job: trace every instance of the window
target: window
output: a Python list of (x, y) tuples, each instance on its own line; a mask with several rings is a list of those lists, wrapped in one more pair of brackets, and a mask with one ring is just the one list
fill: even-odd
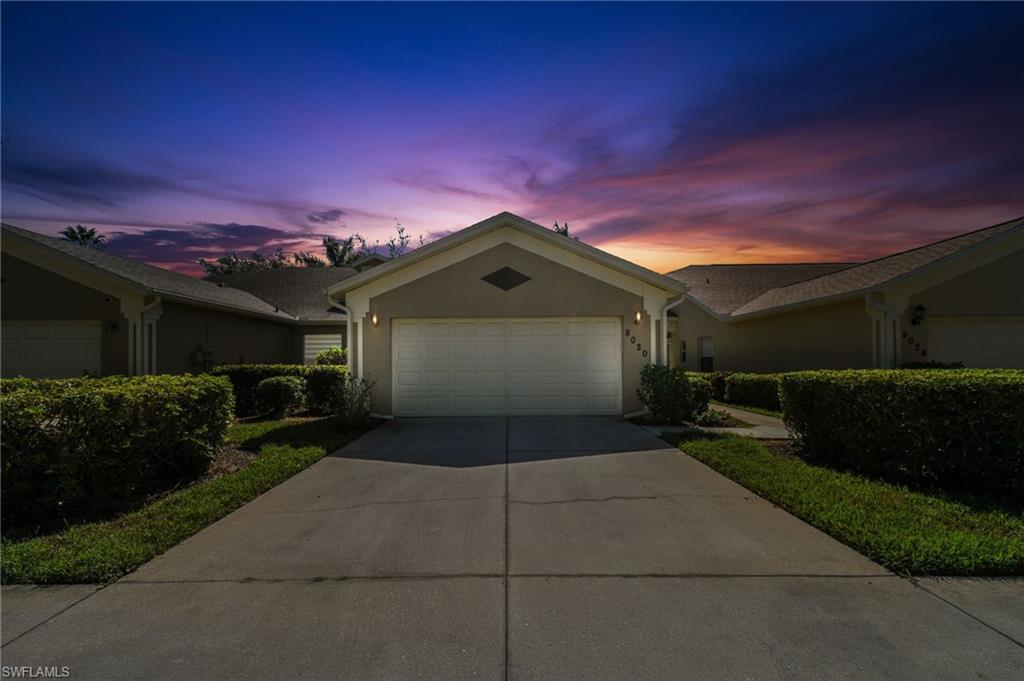
[(712, 337), (701, 337), (699, 340), (699, 368), (701, 372), (710, 372), (714, 371), (714, 346)]
[(680, 356), (679, 360), (681, 365), (685, 365), (687, 358), (687, 344), (686, 340), (680, 339)]
[(342, 336), (339, 332), (338, 334), (306, 334), (304, 337), (303, 360), (304, 364), (310, 365), (315, 363), (317, 354), (323, 350), (333, 347), (343, 347), (342, 342)]

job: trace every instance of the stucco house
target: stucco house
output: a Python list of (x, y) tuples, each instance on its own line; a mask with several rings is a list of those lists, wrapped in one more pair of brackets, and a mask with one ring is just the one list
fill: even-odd
[(801, 368), (897, 366), (908, 361), (959, 361), (969, 366), (1024, 367), (1024, 218), (865, 263), (690, 266), (664, 276), (509, 213), (502, 213), (394, 259), (364, 263), (360, 268), (282, 269), (233, 275), (216, 282), (204, 281), (5, 225), (1, 245), (3, 253), (2, 375), (61, 375), (200, 371), (219, 363), (311, 361), (318, 349), (340, 343), (348, 347), (351, 371), (373, 383), (374, 411), (395, 416), (505, 414), (627, 414), (641, 409), (636, 393), (641, 368), (648, 363), (679, 365), (695, 370), (775, 371)]
[(909, 362), (960, 362), (969, 367), (1024, 367), (1024, 217), (867, 262), (753, 265), (693, 265), (668, 274), (688, 286), (686, 300), (675, 308), (677, 319), (670, 323), (672, 360), (689, 369), (767, 372), (811, 368), (893, 368)]

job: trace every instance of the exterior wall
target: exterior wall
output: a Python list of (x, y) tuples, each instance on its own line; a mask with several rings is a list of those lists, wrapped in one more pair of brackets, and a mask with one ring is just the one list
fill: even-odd
[(304, 337), (308, 334), (340, 334), (342, 339), (342, 347), (347, 347), (346, 334), (346, 325), (343, 321), (342, 323), (318, 325), (299, 325), (293, 327), (293, 357), (289, 362), (301, 363), (303, 361), (304, 349)]
[(687, 357), (682, 366), (691, 371), (699, 371), (699, 337), (710, 336), (714, 339), (714, 370), (764, 372), (830, 368), (870, 368), (872, 364), (871, 324), (862, 300), (855, 300), (743, 321), (727, 323), (719, 321), (690, 302), (686, 302), (675, 308), (678, 318), (671, 343), (673, 364), (679, 364), (681, 339), (687, 343)]
[[(900, 327), (908, 333), (900, 339), (902, 361), (926, 361), (930, 359), (928, 355), (928, 322), (946, 317), (1024, 317), (1024, 297), (1020, 293), (1024, 288), (1024, 251), (1018, 251), (991, 263), (911, 296)], [(926, 310), (924, 323), (915, 326), (911, 324), (912, 311), (921, 304)]]
[[(2, 319), (31, 321), (44, 320), (99, 320), (104, 323), (101, 338), (101, 371), (102, 375), (127, 374), (129, 365), (128, 322), (121, 313), (119, 299), (52, 273), (5, 253), (0, 262), (2, 269), (2, 301)], [(113, 331), (107, 328), (109, 322), (117, 325)]]
[(202, 345), (213, 350), (210, 358), (213, 365), (229, 363), (295, 363), (301, 355), (295, 355), (294, 326), (282, 323), (177, 303), (163, 302), (161, 315), (157, 323), (157, 356), (156, 369), (158, 373), (194, 373), (202, 370), (204, 365), (193, 362), (193, 351)]
[[(631, 323), (635, 311), (642, 303), (641, 297), (605, 283), (510, 244), (502, 244), (371, 299), (369, 311), (378, 313), (379, 324), (376, 328), (365, 318), (364, 375), (374, 383), (374, 411), (391, 414), (391, 325), (395, 318), (559, 317), (620, 317), (623, 321), (622, 382), (624, 413), (641, 409), (636, 394), (641, 367), (649, 362), (624, 333), (628, 329), (641, 339), (641, 345), (646, 349), (650, 329), (647, 317), (639, 328)], [(531, 280), (507, 292), (480, 279), (506, 265), (528, 276)]]

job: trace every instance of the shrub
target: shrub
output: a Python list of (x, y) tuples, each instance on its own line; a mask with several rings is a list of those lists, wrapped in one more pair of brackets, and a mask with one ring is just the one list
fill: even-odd
[(645, 365), (641, 371), (641, 384), (637, 391), (638, 397), (651, 413), (655, 420), (669, 424), (674, 424), (692, 420), (707, 410), (712, 390), (711, 382), (702, 375), (689, 373), (679, 367), (672, 368), (659, 365)]
[(781, 411), (781, 405), (779, 397), (779, 374), (731, 373), (725, 380), (725, 401), (732, 404), (752, 406), (775, 411)]
[(369, 421), (371, 413), (371, 401), (372, 383), (364, 379), (355, 377), (345, 373), (342, 380), (332, 383), (331, 412), (337, 415), (338, 426), (343, 430), (355, 430), (366, 426)]
[(335, 396), (338, 386), (346, 381), (347, 373), (346, 367), (333, 365), (307, 366), (304, 375), (306, 386), (306, 404), (310, 411), (322, 415), (336, 413)]
[(799, 444), (809, 455), (826, 463), (873, 476), (952, 489), (1024, 493), (1024, 376), (1024, 372), (1011, 370), (857, 370), (800, 372), (782, 375), (781, 386), (785, 422)]
[(964, 368), (963, 362), (954, 362), (946, 363), (935, 361), (918, 361), (916, 362), (906, 362), (901, 365), (900, 368), (905, 369), (939, 369), (943, 368), (952, 369), (959, 369)]
[(302, 407), (305, 388), (304, 380), (295, 376), (274, 376), (263, 380), (257, 385), (256, 392), (257, 405), (260, 415), (278, 418), (289, 415), (297, 411)]
[(304, 376), (309, 367), (299, 364), (247, 364), (243, 365), (223, 365), (213, 368), (210, 373), (216, 376), (226, 376), (230, 381), (235, 393), (235, 413), (239, 416), (250, 416), (255, 414), (259, 411), (256, 389), (260, 382), (267, 378), (278, 376)]
[(726, 389), (726, 381), (731, 372), (719, 371), (708, 374), (712, 385), (712, 398), (718, 401), (725, 401)]
[(315, 359), (315, 364), (320, 366), (329, 365), (346, 365), (346, 350), (336, 346), (334, 346), (323, 350), (318, 353)]
[(38, 381), (35, 386), (3, 391), (0, 401), (0, 446), (3, 450), (2, 467), (3, 523), (51, 523), (66, 513), (97, 513), (124, 507), (144, 496), (194, 479), (203, 473), (223, 439), (231, 418), (233, 398), (229, 381), (211, 376), (172, 376), (168, 375), (61, 381)]

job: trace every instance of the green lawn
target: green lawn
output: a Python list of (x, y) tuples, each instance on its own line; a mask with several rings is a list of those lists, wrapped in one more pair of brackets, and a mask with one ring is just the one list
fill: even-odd
[(679, 446), (686, 453), (897, 573), (916, 575), (1024, 575), (1024, 513), (994, 502), (976, 499), (966, 502), (918, 492), (899, 486), (806, 463), (801, 459), (767, 449), (763, 444), (748, 438), (734, 437), (686, 441)]
[(783, 419), (783, 412), (757, 407), (717, 401), (713, 399), (710, 404), (715, 405), (728, 406), (767, 416)]
[(359, 433), (343, 433), (328, 419), (287, 419), (236, 424), (228, 432), (228, 442), (238, 447), (258, 452), (257, 456), (241, 470), (185, 488), (111, 521), (72, 526), (59, 533), (15, 542), (4, 542), (0, 563), (4, 583), (95, 583), (113, 581), (175, 545), (266, 491), (299, 472), (356, 437)]

